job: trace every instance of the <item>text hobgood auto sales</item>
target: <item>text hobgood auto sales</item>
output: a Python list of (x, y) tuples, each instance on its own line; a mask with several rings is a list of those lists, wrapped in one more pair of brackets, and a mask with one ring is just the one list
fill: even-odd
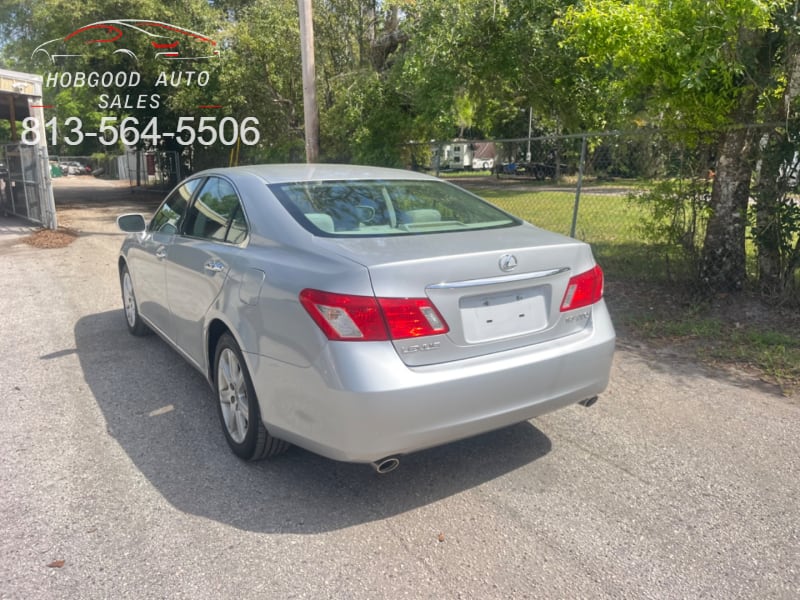
[[(73, 72), (65, 71), (61, 72), (48, 72), (44, 79), (45, 87), (76, 88), (84, 87), (95, 88), (107, 88), (113, 86), (118, 88), (135, 87), (141, 83), (142, 77), (138, 71), (98, 72), (85, 72), (81, 71)], [(204, 88), (210, 80), (210, 73), (206, 71), (161, 71), (155, 82), (155, 86), (175, 87), (196, 85)]]

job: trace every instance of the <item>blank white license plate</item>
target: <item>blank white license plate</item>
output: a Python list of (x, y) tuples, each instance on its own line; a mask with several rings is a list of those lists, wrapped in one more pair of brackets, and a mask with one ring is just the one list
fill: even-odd
[(484, 296), (475, 296), (461, 299), (460, 305), (465, 342), (472, 343), (491, 341), (530, 333), (544, 329), (547, 325), (547, 308), (544, 290), (540, 287)]

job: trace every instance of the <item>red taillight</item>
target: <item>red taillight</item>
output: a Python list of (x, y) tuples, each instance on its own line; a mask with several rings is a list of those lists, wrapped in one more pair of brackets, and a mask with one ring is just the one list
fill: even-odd
[(604, 280), (602, 270), (599, 265), (585, 272), (572, 277), (569, 282), (559, 310), (563, 312), (580, 308), (591, 305), (599, 301), (603, 296), (603, 284)]
[(447, 325), (428, 299), (379, 298), (378, 301), (385, 316), (391, 339), (400, 339), (446, 333), (448, 329)]
[(305, 289), (300, 294), (299, 299), (309, 314), (330, 340), (375, 341), (416, 337), (446, 333), (448, 328), (442, 317), (428, 299), (378, 298), (370, 296), (362, 296), (339, 294), (310, 289)]

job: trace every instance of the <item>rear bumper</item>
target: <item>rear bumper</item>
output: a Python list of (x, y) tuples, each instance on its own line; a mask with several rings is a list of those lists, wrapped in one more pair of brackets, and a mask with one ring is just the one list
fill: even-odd
[(370, 462), (443, 444), (523, 421), (597, 395), (607, 387), (616, 337), (603, 301), (595, 306), (592, 321), (581, 333), (528, 348), (496, 353), (488, 356), (425, 367), (406, 367), (390, 343), (328, 343), (324, 352), (310, 368), (300, 368), (248, 353), (247, 357), (265, 424), (272, 434), (331, 459), (353, 462)]

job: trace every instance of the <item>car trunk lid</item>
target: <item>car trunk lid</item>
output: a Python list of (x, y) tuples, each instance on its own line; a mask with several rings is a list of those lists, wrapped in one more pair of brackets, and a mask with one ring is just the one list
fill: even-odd
[(378, 298), (428, 298), (447, 324), (449, 331), (444, 334), (393, 340), (397, 352), (408, 366), (419, 366), (468, 358), (545, 342), (574, 334), (582, 330), (590, 319), (591, 312), (587, 307), (563, 312), (561, 306), (571, 277), (593, 268), (594, 262), (588, 245), (564, 236), (543, 231), (527, 225), (495, 230), (410, 236), (394, 238), (317, 239), (334, 251), (362, 263), (368, 268), (374, 291)]

